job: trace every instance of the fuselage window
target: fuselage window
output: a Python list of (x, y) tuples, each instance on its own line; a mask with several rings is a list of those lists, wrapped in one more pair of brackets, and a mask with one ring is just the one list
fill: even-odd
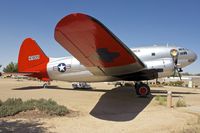
[(180, 52), (180, 55), (187, 55), (187, 54), (186, 50), (185, 52)]
[(140, 49), (136, 49), (134, 50), (132, 51), (134, 52), (140, 52)]
[(152, 53), (152, 56), (155, 56), (155, 53)]

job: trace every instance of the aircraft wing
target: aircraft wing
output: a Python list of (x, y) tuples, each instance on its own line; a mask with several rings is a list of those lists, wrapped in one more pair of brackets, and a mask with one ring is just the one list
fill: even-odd
[(75, 14), (71, 14), (67, 16), (60, 20), (56, 26), (55, 31), (55, 38), (59, 44), (65, 48), (68, 51), (76, 58), (95, 75), (102, 75), (113, 76), (117, 75), (133, 73), (141, 70), (146, 67), (135, 54), (121, 41), (99, 21), (92, 17), (84, 14), (77, 13)]

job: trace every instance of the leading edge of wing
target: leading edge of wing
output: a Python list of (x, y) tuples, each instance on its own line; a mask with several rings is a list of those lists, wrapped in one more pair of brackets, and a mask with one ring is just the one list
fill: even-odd
[(100, 22), (94, 18), (90, 16), (83, 14), (79, 13), (75, 13), (67, 16), (60, 20), (56, 26), (55, 31), (55, 37), (56, 41), (68, 51), (76, 58), (94, 74), (112, 75), (116, 75), (130, 73), (138, 71), (144, 68), (145, 66), (135, 54), (107, 28)]

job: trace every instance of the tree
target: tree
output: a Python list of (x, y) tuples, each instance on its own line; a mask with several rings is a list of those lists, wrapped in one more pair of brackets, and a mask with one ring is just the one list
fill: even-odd
[[(0, 71), (0, 76), (1, 78), (2, 74)], [(0, 65), (0, 69), (2, 66), (3, 65)]]
[(200, 76), (200, 73), (199, 73), (197, 74), (196, 75), (196, 76)]
[(185, 76), (190, 76), (191, 74), (187, 72), (181, 74)]
[(9, 63), (4, 69), (3, 67), (3, 72), (7, 73), (12, 72), (18, 72), (18, 64), (16, 63), (10, 62), (12, 63)]

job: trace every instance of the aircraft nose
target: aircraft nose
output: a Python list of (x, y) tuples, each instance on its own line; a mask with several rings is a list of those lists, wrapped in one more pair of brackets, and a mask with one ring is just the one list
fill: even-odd
[(192, 51), (191, 52), (190, 58), (189, 62), (195, 62), (197, 59), (198, 58), (196, 53)]
[(194, 53), (194, 61), (198, 60), (196, 59), (198, 58), (196, 53)]

